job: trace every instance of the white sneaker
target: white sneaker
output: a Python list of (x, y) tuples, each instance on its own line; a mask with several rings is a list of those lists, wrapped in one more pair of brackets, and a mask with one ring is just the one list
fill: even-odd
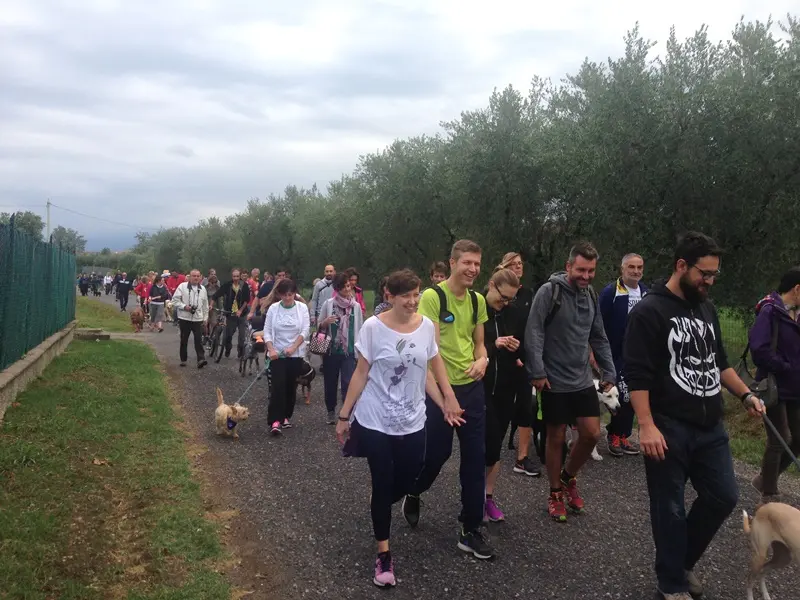
[(700, 598), (703, 594), (703, 586), (699, 579), (693, 571), (686, 571), (687, 578), (689, 587), (689, 594), (694, 598)]

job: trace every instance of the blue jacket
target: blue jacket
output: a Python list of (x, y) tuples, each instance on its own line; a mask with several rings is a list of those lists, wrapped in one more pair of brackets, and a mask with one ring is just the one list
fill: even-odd
[[(629, 305), (629, 294), (620, 277), (617, 280), (607, 285), (600, 294), (598, 300), (607, 337), (609, 341), (616, 370), (618, 374), (624, 370), (623, 351), (623, 344), (628, 321)], [(639, 287), (642, 297), (648, 292), (648, 288), (640, 282)]]

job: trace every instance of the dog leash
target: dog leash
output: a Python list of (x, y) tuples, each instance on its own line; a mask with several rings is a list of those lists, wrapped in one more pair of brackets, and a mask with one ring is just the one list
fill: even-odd
[(788, 454), (795, 466), (800, 470), (800, 462), (791, 450), (788, 444), (780, 434), (777, 429), (772, 422), (767, 416), (765, 412), (762, 416), (764, 421), (771, 430), (778, 440), (783, 447), (784, 451)]
[(265, 357), (264, 369), (259, 372), (241, 395), (237, 401), (239, 404), (246, 397), (252, 387), (268, 372), (271, 361), (269, 357)]

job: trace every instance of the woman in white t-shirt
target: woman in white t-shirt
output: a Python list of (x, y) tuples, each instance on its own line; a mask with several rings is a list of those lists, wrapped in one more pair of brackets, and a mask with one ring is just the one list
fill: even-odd
[(295, 402), (296, 380), (302, 372), (304, 358), (306, 354), (306, 341), (309, 337), (310, 323), (309, 312), (306, 304), (296, 301), (296, 283), (290, 279), (283, 279), (274, 287), (276, 295), (280, 300), (269, 307), (265, 319), (263, 335), (267, 347), (266, 354), (270, 360), (271, 394), (268, 405), (268, 420), (272, 434), (277, 435), (291, 426), (290, 420), (293, 414)]
[[(463, 413), (448, 381), (443, 360), (439, 354), (434, 325), (429, 319), (417, 314), (420, 280), (410, 269), (392, 273), (387, 280), (388, 299), (391, 309), (369, 319), (363, 324), (356, 346), (359, 357), (337, 424), (337, 436), (342, 444), (350, 434), (357, 443), (359, 454), (367, 457), (372, 479), (371, 511), (378, 552), (373, 581), (376, 586), (392, 586), (396, 583), (389, 543), (392, 505), (407, 494), (423, 467), (425, 450), (426, 392), (442, 410), (448, 423), (456, 427), (465, 421), (460, 417)], [(436, 381), (443, 382), (441, 391)]]

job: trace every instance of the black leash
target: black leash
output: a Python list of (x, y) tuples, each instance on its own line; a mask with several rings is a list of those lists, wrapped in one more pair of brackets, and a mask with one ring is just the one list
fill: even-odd
[(783, 447), (784, 451), (789, 455), (792, 461), (799, 471), (800, 469), (800, 462), (791, 450), (788, 444), (780, 434), (772, 422), (767, 416), (766, 413), (762, 413), (762, 417), (764, 421), (771, 430), (778, 440)]

